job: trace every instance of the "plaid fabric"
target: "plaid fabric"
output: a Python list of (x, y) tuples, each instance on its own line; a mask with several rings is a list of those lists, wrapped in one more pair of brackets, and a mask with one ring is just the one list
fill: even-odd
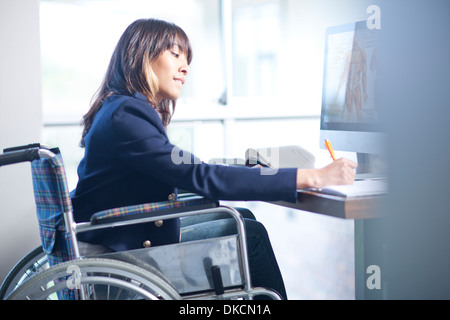
[(174, 201), (168, 201), (135, 205), (124, 207), (111, 209), (102, 211), (95, 214), (91, 217), (91, 223), (96, 224), (104, 223), (108, 220), (117, 218), (130, 217), (134, 215), (144, 214), (166, 209), (171, 209), (192, 206), (207, 204), (213, 204), (213, 201), (205, 198), (193, 198), (189, 199)]
[[(50, 266), (66, 261), (74, 259), (74, 253), (70, 234), (66, 232), (64, 220), (64, 212), (72, 211), (72, 207), (69, 195), (64, 167), (61, 155), (57, 153), (57, 156), (50, 159), (41, 159), (32, 161), (31, 165), (34, 194), (41, 240), (43, 248), (47, 255)], [(64, 289), (62, 293), (57, 293), (60, 299), (69, 300), (77, 298), (75, 290)]]
[[(64, 212), (72, 211), (72, 207), (69, 195), (64, 167), (60, 153), (57, 156), (50, 159), (41, 159), (33, 161), (31, 165), (34, 194), (41, 239), (44, 250), (49, 255), (49, 261), (56, 263), (70, 260), (74, 257), (72, 247), (69, 236), (66, 236), (64, 220)], [(54, 251), (56, 245), (59, 252)], [(60, 239), (60, 243), (56, 242)]]

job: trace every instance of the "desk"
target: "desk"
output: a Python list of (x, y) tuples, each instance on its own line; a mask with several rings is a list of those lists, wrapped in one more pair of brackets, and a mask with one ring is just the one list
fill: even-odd
[[(370, 196), (349, 198), (324, 194), (319, 192), (307, 190), (299, 190), (297, 193), (297, 203), (291, 203), (279, 201), (272, 204), (274, 204), (304, 211), (322, 214), (338, 218), (354, 220), (355, 272), (355, 298), (359, 300), (362, 299), (383, 299), (385, 286), (383, 275), (383, 267), (384, 245), (381, 238), (378, 234), (381, 222), (382, 213), (387, 211), (383, 209), (385, 196)], [(368, 277), (372, 275), (372, 272), (367, 273), (368, 267), (373, 265), (380, 267), (381, 275), (381, 289), (375, 288), (369, 289), (366, 283)]]

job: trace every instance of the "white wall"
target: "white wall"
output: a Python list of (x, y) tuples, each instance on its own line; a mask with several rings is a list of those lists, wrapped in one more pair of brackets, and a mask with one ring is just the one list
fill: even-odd
[[(1, 150), (8, 147), (40, 141), (42, 122), (41, 99), (41, 74), (39, 32), (39, 0), (0, 0), (0, 146)], [(9, 270), (22, 256), (40, 243), (33, 199), (30, 163), (19, 164), (19, 165), (0, 167), (0, 281), (4, 278)]]

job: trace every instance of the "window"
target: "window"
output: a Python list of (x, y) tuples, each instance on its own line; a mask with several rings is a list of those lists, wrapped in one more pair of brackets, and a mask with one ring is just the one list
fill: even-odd
[(279, 22), (280, 16), (279, 3), (276, 1), (259, 3), (248, 5), (239, 5), (240, 1), (234, 1), (235, 5), (233, 9), (233, 30), (232, 34), (233, 40), (233, 94), (238, 97), (247, 96), (275, 96), (277, 93), (277, 76), (278, 68), (277, 64), (280, 33)]
[(92, 0), (80, 0), (66, 1), (45, 0), (41, 2), (41, 38), (43, 81), (43, 99), (44, 119), (45, 123), (71, 123), (78, 122), (80, 118), (88, 109), (91, 98), (100, 85), (115, 46), (121, 35), (129, 24), (138, 18), (158, 18), (173, 22), (183, 28), (189, 36), (194, 48), (194, 60), (191, 67), (191, 73), (183, 91), (182, 99), (191, 99), (198, 96), (211, 101), (218, 100), (224, 89), (221, 51), (220, 10), (219, 1), (205, 0)]

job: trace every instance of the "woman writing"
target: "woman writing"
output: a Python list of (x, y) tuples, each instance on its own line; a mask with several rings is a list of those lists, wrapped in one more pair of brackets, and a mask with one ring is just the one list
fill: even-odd
[[(255, 200), (270, 201), (281, 200), (296, 202), (296, 189), (336, 184), (352, 184), (356, 164), (350, 160), (340, 159), (321, 169), (306, 170), (298, 169), (279, 169), (275, 175), (265, 175), (260, 172), (265, 168), (229, 167), (205, 164), (190, 155), (192, 161), (174, 162), (173, 155), (183, 153), (183, 160), (187, 154), (170, 143), (166, 130), (187, 75), (192, 58), (192, 50), (188, 38), (182, 29), (173, 24), (153, 19), (142, 19), (134, 22), (125, 30), (114, 51), (103, 82), (88, 112), (83, 119), (84, 129), (81, 144), (85, 149), (85, 154), (78, 167), (79, 180), (76, 189), (72, 193), (75, 221), (88, 221), (94, 212), (116, 207), (175, 199), (178, 188), (201, 195), (214, 200)], [(171, 219), (158, 224), (149, 223), (79, 234), (79, 238), (89, 250), (116, 251), (142, 248), (144, 242), (153, 246), (180, 242), (197, 239), (234, 233), (231, 220), (211, 215), (196, 223)], [(286, 298), (283, 281), (265, 229), (249, 212), (245, 212), (247, 237), (251, 277), (254, 285), (272, 288)]]

